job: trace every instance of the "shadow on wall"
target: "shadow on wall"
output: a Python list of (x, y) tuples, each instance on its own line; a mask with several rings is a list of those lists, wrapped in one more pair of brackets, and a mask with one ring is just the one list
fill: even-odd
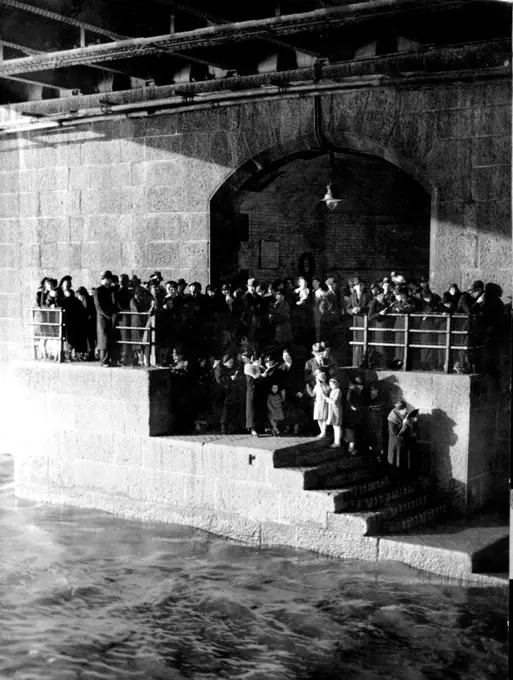
[[(433, 475), (438, 481), (440, 490), (451, 498), (451, 505), (464, 507), (466, 502), (467, 484), (453, 478), (453, 470), (451, 458), (451, 449), (458, 443), (458, 437), (454, 430), (456, 423), (443, 409), (434, 409), (428, 413), (419, 412), (418, 423), (418, 431), (419, 437), (418, 454), (420, 458), (420, 470), (425, 474)], [(382, 401), (386, 404), (387, 409), (391, 410), (396, 402), (401, 399), (405, 399), (410, 409), (417, 408), (417, 404), (409, 403), (405, 397), (398, 377), (394, 375), (380, 380), (378, 372), (372, 371), (362, 372), (355, 369), (355, 374), (359, 373), (364, 376), (367, 384), (374, 382), (378, 384)]]

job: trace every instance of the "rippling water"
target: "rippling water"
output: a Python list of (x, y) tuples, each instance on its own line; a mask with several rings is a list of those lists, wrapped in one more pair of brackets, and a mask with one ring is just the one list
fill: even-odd
[(288, 549), (258, 549), (240, 546), (187, 528), (137, 523), (97, 512), (4, 502), (0, 515), (0, 677), (23, 680), (116, 679), (164, 680), (222, 678), (253, 680), (371, 680), (378, 678), (409, 680), (465, 678), (476, 680), (507, 677), (506, 591), (462, 587), (420, 574), (398, 563), (339, 562)]

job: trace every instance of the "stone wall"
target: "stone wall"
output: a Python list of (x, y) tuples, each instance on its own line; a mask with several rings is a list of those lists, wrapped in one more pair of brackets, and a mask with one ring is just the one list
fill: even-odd
[[(37, 362), (20, 362), (13, 365), (10, 382), (11, 405), (7, 411), (8, 420), (17, 431), (10, 444), (15, 460), (17, 486), (38, 485), (53, 493), (120, 495), (138, 501), (157, 504), (161, 501), (191, 512), (207, 508), (209, 512), (234, 513), (252, 519), (284, 522), (299, 518), (323, 525), (331, 501), (322, 494), (303, 490), (303, 475), (291, 470), (274, 469), (276, 458), (265, 447), (265, 438), (254, 443), (242, 442), (242, 450), (236, 441), (220, 444), (199, 438), (161, 437), (172, 429), (172, 421), (169, 407), (170, 375), (166, 369), (132, 370)], [(419, 419), (422, 467), (436, 477), (440, 489), (445, 491), (455, 509), (464, 512), (482, 507), (489, 501), (498, 461), (493, 449), (495, 412), (483, 403), (491, 403), (490, 387), (482, 376), (449, 375), (383, 371), (367, 371), (367, 382), (380, 381), (389, 406), (400, 396), (422, 412)], [(259, 451), (256, 464), (247, 465), (251, 446)], [(288, 456), (289, 438), (283, 438), (282, 455)]]
[[(119, 273), (137, 271), (143, 278), (157, 268), (166, 276), (208, 281), (210, 265), (210, 199), (223, 184), (236, 192), (250, 173), (245, 162), (263, 154), (266, 163), (315, 146), (312, 97), (250, 103), (212, 110), (97, 123), (59, 131), (46, 130), (0, 138), (0, 330), (2, 359), (20, 356), (23, 336), (22, 310), (31, 305), (41, 276), (71, 274), (77, 284), (94, 285), (101, 270), (108, 267)], [(435, 196), (431, 235), (431, 275), (441, 289), (454, 281), (464, 286), (473, 279), (496, 280), (511, 294), (510, 169), (510, 81), (496, 81), (425, 86), (414, 90), (381, 87), (322, 96), (323, 126), (333, 145), (381, 156), (418, 179)]]

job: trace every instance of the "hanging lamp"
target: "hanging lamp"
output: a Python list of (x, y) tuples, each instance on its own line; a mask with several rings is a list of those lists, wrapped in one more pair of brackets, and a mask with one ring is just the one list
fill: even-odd
[(325, 203), (327, 208), (332, 211), (336, 209), (338, 205), (342, 202), (342, 199), (336, 198), (333, 193), (332, 186), (333, 182), (334, 166), (334, 155), (332, 151), (329, 152), (329, 182), (326, 188), (326, 193), (322, 200)]

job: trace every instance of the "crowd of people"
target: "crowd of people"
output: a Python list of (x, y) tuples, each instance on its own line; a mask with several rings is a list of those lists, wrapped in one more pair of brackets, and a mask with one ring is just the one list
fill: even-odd
[(100, 360), (102, 366), (148, 366), (150, 361), (150, 326), (154, 342), (155, 364), (168, 367), (175, 383), (172, 405), (177, 421), (185, 429), (210, 427), (213, 418), (223, 432), (249, 431), (256, 437), (267, 430), (276, 435), (285, 432), (299, 432), (317, 421), (321, 438), (333, 431), (333, 446), (338, 447), (345, 441), (350, 452), (371, 449), (379, 456), (384, 449), (384, 436), (377, 437), (381, 443), (373, 443), (368, 425), (377, 409), (382, 426), (386, 421), (378, 407), (380, 398), (375, 389), (355, 381), (342, 381), (339, 366), (352, 365), (351, 328), (353, 316), (366, 316), (375, 325), (389, 314), (466, 314), (486, 337), (488, 344), (497, 344), (504, 312), (499, 286), (476, 281), (463, 293), (455, 283), (441, 296), (431, 290), (427, 280), (414, 281), (394, 272), (367, 287), (358, 276), (343, 285), (335, 278), (283, 278), (266, 285), (250, 277), (244, 287), (207, 285), (204, 294), (200, 282), (187, 283), (184, 279), (165, 281), (157, 271), (144, 283), (136, 276), (116, 276), (105, 270), (96, 289), (74, 288), (71, 276), (64, 276), (60, 281), (46, 276), (41, 282), (36, 301), (38, 308), (62, 308), (65, 313), (65, 355), (67, 360)]

